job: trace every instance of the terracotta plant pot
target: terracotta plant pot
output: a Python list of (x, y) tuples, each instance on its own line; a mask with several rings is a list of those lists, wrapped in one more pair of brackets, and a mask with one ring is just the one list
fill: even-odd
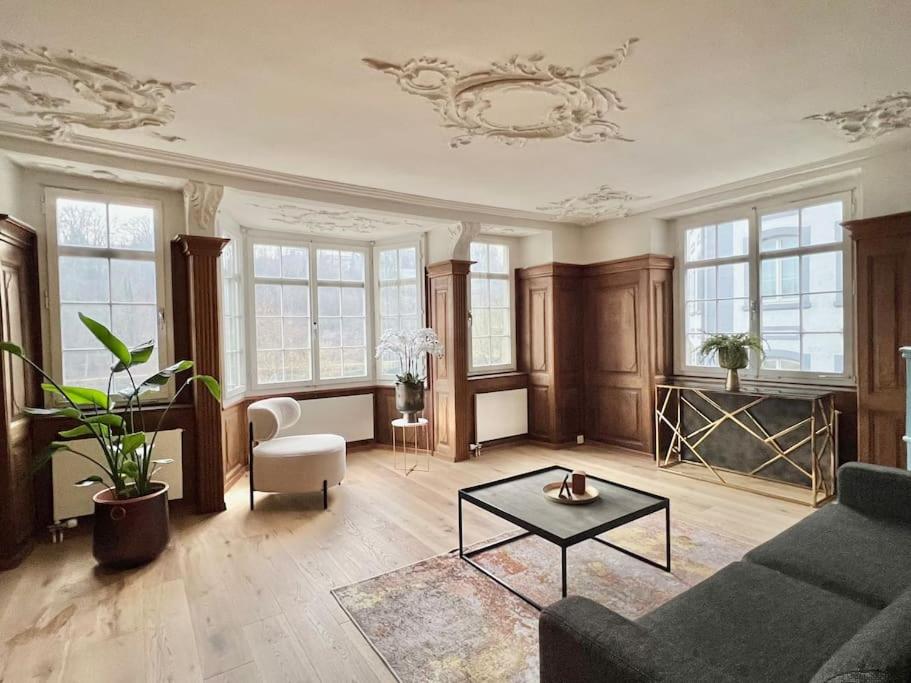
[(144, 564), (156, 558), (166, 547), (169, 541), (168, 485), (162, 482), (152, 482), (153, 492), (141, 497), (117, 500), (113, 489), (107, 489), (94, 494), (95, 518), (93, 541), (93, 555), (100, 565), (115, 568), (127, 568)]

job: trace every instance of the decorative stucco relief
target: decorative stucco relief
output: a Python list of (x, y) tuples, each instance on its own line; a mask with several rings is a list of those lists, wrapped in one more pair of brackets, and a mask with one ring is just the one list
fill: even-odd
[(470, 242), (481, 234), (481, 224), (476, 222), (466, 221), (462, 221), (449, 228), (450, 246), (450, 254), (452, 259), (461, 260), (468, 260), (470, 257)]
[(838, 112), (834, 111), (808, 116), (804, 120), (816, 120), (830, 123), (851, 142), (875, 138), (892, 131), (911, 127), (911, 91), (899, 91), (858, 108)]
[(322, 209), (304, 207), (292, 204), (267, 205), (261, 204), (252, 204), (257, 208), (269, 211), (269, 219), (276, 222), (297, 226), (315, 234), (335, 234), (344, 233), (364, 235), (374, 234), (384, 228), (404, 226), (418, 229), (424, 227), (419, 223), (403, 219), (397, 219), (374, 215), (366, 215), (346, 210)]
[[(468, 145), (475, 137), (486, 137), (506, 144), (521, 145), (528, 140), (564, 138), (587, 143), (629, 139), (621, 135), (619, 125), (607, 119), (609, 111), (625, 109), (618, 94), (612, 89), (592, 82), (596, 77), (620, 67), (639, 38), (630, 38), (614, 51), (594, 59), (579, 70), (570, 67), (543, 63), (544, 55), (538, 52), (526, 58), (514, 56), (504, 62), (493, 62), (488, 69), (464, 73), (456, 66), (442, 59), (426, 56), (398, 64), (372, 58), (362, 60), (372, 68), (395, 77), (397, 83), (404, 92), (422, 97), (430, 101), (442, 119), (442, 126), (463, 131), (449, 142), (452, 148)], [(515, 91), (536, 93), (545, 96), (545, 102), (557, 97), (558, 101), (535, 120), (521, 123), (497, 120), (496, 101), (501, 97)]]
[[(106, 130), (130, 130), (149, 126), (158, 127), (167, 125), (174, 120), (174, 109), (165, 102), (171, 94), (191, 88), (195, 83), (162, 81), (155, 79), (140, 79), (125, 71), (78, 55), (71, 50), (59, 52), (43, 47), (33, 48), (14, 42), (0, 41), (0, 109), (16, 116), (34, 119), (37, 130), (49, 141), (64, 140), (71, 136), (75, 126)], [(160, 136), (167, 141), (177, 140), (177, 136)]]
[(224, 187), (220, 185), (212, 185), (199, 181), (189, 180), (183, 190), (185, 206), (187, 214), (187, 229), (190, 234), (204, 234), (213, 236), (216, 234), (215, 217), (224, 194)]
[(591, 224), (604, 219), (628, 216), (632, 210), (626, 203), (648, 198), (648, 196), (639, 196), (626, 191), (613, 189), (610, 185), (603, 185), (593, 192), (541, 205), (538, 209), (545, 212), (553, 214), (557, 220), (567, 220), (584, 225)]

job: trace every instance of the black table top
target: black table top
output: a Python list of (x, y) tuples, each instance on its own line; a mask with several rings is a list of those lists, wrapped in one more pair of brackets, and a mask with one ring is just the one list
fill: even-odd
[(553, 466), (459, 490), (459, 497), (564, 547), (577, 543), (669, 506), (667, 498), (588, 475), (588, 484), (598, 489), (601, 496), (593, 502), (582, 505), (566, 505), (548, 499), (541, 491), (546, 484), (561, 481), (572, 470), (559, 466)]

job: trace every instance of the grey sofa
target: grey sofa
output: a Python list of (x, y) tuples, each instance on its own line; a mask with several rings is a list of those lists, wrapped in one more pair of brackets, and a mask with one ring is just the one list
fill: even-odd
[(809, 681), (813, 683), (911, 681), (911, 472), (853, 462), (842, 467), (838, 475), (838, 499), (689, 590), (634, 622), (582, 597), (570, 597), (545, 608), (539, 621), (541, 681), (547, 683), (610, 681)]

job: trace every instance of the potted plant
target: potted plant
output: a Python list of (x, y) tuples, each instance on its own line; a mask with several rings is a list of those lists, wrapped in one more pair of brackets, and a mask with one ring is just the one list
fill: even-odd
[[(162, 552), (169, 542), (168, 485), (153, 479), (159, 468), (173, 462), (170, 458), (155, 459), (155, 441), (170, 408), (182, 391), (195, 382), (200, 382), (216, 400), (220, 400), (220, 387), (215, 379), (207, 375), (195, 375), (186, 379), (157, 417), (154, 430), (146, 428), (153, 422), (142, 399), (144, 394), (164, 386), (178, 373), (189, 370), (193, 365), (192, 361), (180, 360), (138, 383), (130, 370), (149, 360), (155, 350), (153, 340), (130, 349), (104, 325), (80, 313), (80, 321), (113, 355), (116, 361), (111, 368), (106, 392), (94, 388), (60, 385), (25, 355), (20, 347), (10, 342), (0, 342), (0, 349), (20, 358), (45, 380), (40, 387), (53, 396), (59, 407), (24, 409), (31, 415), (67, 418), (76, 422), (77, 426), (58, 432), (60, 439), (53, 441), (35, 461), (34, 471), (46, 465), (55, 454), (65, 452), (90, 462), (101, 471), (74, 484), (80, 487), (109, 484), (94, 495), (95, 519), (93, 534), (93, 554), (100, 564), (117, 567), (135, 566), (152, 560)], [(72, 441), (87, 438), (96, 440), (103, 455), (103, 462), (99, 462), (77, 449)], [(129, 386), (112, 396), (114, 376), (125, 372), (129, 381)]]
[(748, 367), (749, 361), (749, 350), (753, 349), (759, 354), (760, 358), (764, 357), (764, 350), (763, 343), (760, 337), (748, 333), (728, 334), (719, 333), (708, 336), (699, 347), (698, 351), (701, 357), (705, 358), (715, 353), (719, 366), (727, 370), (725, 389), (729, 391), (739, 391), (740, 386), (738, 370)]
[(397, 376), (395, 388), (396, 402), (396, 409), (400, 411), (408, 423), (417, 423), (417, 414), (424, 409), (424, 384), (426, 377), (421, 377), (420, 373), (426, 353), (440, 359), (443, 354), (443, 348), (435, 332), (429, 328), (408, 331), (402, 330), (390, 330), (383, 334), (376, 348), (376, 357), (379, 358), (388, 351), (398, 357), (401, 372)]

